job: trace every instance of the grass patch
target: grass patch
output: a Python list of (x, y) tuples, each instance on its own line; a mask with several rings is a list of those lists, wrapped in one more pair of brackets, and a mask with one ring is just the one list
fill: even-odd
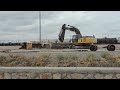
[(15, 55), (11, 54), (7, 57), (3, 56), (0, 56), (0, 66), (46, 66), (49, 62), (50, 64), (49, 60), (49, 56), (51, 55), (44, 55), (46, 54), (36, 57), (29, 57), (29, 58), (22, 55)]
[(103, 58), (107, 59), (107, 60), (112, 58), (112, 55), (108, 54), (110, 53), (104, 52), (106, 53), (102, 53), (101, 56)]
[(64, 55), (60, 54), (61, 55), (57, 55), (57, 59), (60, 60), (67, 60), (69, 58), (68, 55)]
[(78, 56), (74, 55), (70, 55), (70, 57), (69, 58), (73, 60), (78, 60), (80, 58)]
[(86, 55), (84, 59), (79, 62), (81, 64), (78, 66), (88, 67), (92, 67), (96, 66), (97, 60), (96, 56), (93, 54), (90, 54)]
[(96, 56), (93, 54), (89, 54), (85, 56), (87, 57), (85, 58), (87, 61), (91, 61), (96, 60)]
[[(96, 58), (98, 57), (93, 54), (87, 54), (84, 58), (80, 58), (76, 55), (70, 54), (66, 54), (68, 55), (62, 54), (56, 55), (55, 59), (54, 61), (52, 57), (51, 54), (44, 54), (39, 56), (33, 57), (27, 57), (23, 55), (19, 55), (19, 54), (17, 55), (11, 54), (8, 56), (0, 56), (0, 66), (13, 66), (11, 67), (18, 66), (34, 66), (45, 67), (50, 66), (55, 67), (53, 66), (62, 67), (120, 67), (120, 56), (113, 56), (107, 53), (103, 53), (99, 56), (101, 56), (101, 58)], [(54, 63), (55, 62), (57, 63)]]
[(67, 55), (59, 54), (61, 55), (57, 55), (58, 68), (59, 67), (73, 67), (77, 66), (77, 62), (76, 61), (78, 60), (78, 56), (74, 55), (69, 55), (71, 54)]

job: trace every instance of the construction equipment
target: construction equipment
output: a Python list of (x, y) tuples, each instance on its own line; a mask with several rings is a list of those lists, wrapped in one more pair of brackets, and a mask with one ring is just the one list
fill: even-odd
[(84, 49), (90, 49), (92, 51), (96, 51), (97, 50), (97, 46), (94, 44), (97, 43), (97, 39), (93, 36), (82, 36), (81, 32), (80, 31), (80, 30), (73, 26), (68, 25), (68, 26), (67, 28), (65, 23), (62, 27), (62, 28), (59, 34), (59, 41), (62, 42), (64, 41), (65, 33), (66, 30), (72, 31), (76, 33), (76, 35), (73, 35), (72, 38), (72, 43), (70, 44), (70, 48), (76, 48), (74, 47), (79, 46)]
[[(60, 43), (56, 41), (55, 43), (53, 42), (34, 42), (36, 41), (30, 42), (25, 42), (21, 44), (23, 46), (19, 49), (25, 49), (30, 50), (34, 48), (39, 48), (39, 49), (43, 48), (48, 49), (66, 49), (64, 48), (76, 49), (76, 47), (80, 49), (90, 49), (92, 51), (97, 51), (99, 45), (101, 44), (102, 46), (102, 48), (107, 48), (108, 51), (114, 51), (116, 47), (112, 44), (117, 44), (118, 42), (117, 40), (117, 43), (115, 38), (101, 38), (99, 39), (95, 38), (94, 34), (93, 36), (83, 36), (78, 28), (75, 27), (70, 25), (66, 26), (66, 24), (64, 24), (61, 29), (60, 33), (59, 34), (59, 39)], [(76, 35), (73, 35), (72, 38), (71, 42), (68, 43), (67, 41), (66, 43), (64, 42), (65, 32), (67, 30), (74, 32), (75, 32)]]
[(20, 48), (21, 49), (32, 50), (33, 48), (37, 48), (42, 49), (40, 48), (50, 49), (51, 48), (51, 44), (53, 43), (47, 42), (34, 42), (36, 41), (32, 42), (33, 41), (29, 42), (23, 42)]
[(59, 34), (59, 41), (62, 42), (64, 41), (65, 33), (66, 30), (72, 31), (76, 33), (77, 34), (72, 36), (72, 41), (70, 45), (69, 43), (69, 48), (73, 49), (77, 46), (79, 46), (79, 48), (84, 49), (90, 49), (92, 51), (97, 51), (98, 48), (97, 45), (102, 43), (102, 42), (106, 45), (102, 48), (107, 48), (108, 51), (114, 51), (116, 47), (114, 47), (116, 46), (112, 44), (116, 44), (116, 42), (117, 44), (116, 39), (112, 38), (108, 39), (108, 38), (99, 39), (95, 38), (94, 34), (93, 36), (82, 36), (81, 32), (80, 31), (80, 30), (73, 26), (68, 25), (68, 28), (65, 23), (62, 27), (62, 28)]

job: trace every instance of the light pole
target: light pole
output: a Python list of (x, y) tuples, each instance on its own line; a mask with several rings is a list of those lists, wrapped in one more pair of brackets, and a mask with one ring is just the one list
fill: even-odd
[(39, 38), (41, 43), (41, 11), (39, 11), (39, 25), (40, 37)]

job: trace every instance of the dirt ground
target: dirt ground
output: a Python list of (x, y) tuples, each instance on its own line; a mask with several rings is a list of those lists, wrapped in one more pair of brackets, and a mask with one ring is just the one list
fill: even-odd
[[(61, 54), (66, 55), (70, 54), (79, 56), (81, 58), (85, 56), (87, 54), (94, 54), (99, 57), (101, 54), (102, 53), (106, 52), (111, 54), (112, 55), (116, 55), (116, 56), (120, 55), (120, 45), (114, 45), (116, 46), (116, 50), (114, 51), (107, 51), (106, 48), (100, 48), (103, 46), (99, 45), (98, 48), (99, 49), (95, 52), (93, 52), (87, 49), (86, 50), (84, 49), (85, 50), (81, 49), (36, 49), (30, 50), (18, 49), (22, 46), (0, 46), (0, 55), (3, 55), (8, 56), (10, 54), (19, 55), (23, 55), (29, 57), (38, 56), (44, 54), (50, 54), (54, 56), (54, 55), (58, 55)], [(9, 52), (2, 52), (6, 50), (9, 50)]]
[[(0, 56), (9, 56), (10, 54), (17, 55), (22, 55), (28, 57), (34, 57), (44, 55), (49, 55), (53, 58), (51, 59), (55, 59), (54, 57), (58, 56), (59, 55), (67, 55), (65, 56), (70, 55), (74, 55), (82, 59), (82, 58), (86, 57), (86, 55), (92, 54), (99, 58), (100, 57), (102, 53), (108, 53), (115, 56), (120, 56), (120, 45), (116, 45), (116, 50), (114, 51), (108, 51), (104, 48), (101, 48), (101, 46), (98, 46), (98, 50), (95, 52), (93, 52), (87, 49), (83, 51), (80, 51), (83, 49), (36, 49), (30, 50), (18, 49), (22, 46), (0, 46)], [(2, 52), (5, 50), (7, 50), (6, 49), (11, 51), (8, 52)]]

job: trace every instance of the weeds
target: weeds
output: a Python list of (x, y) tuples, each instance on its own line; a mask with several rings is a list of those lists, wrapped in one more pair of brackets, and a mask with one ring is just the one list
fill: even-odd
[(74, 55), (70, 55), (70, 57), (69, 58), (73, 60), (78, 60), (79, 59), (78, 56)]
[(58, 55), (57, 54), (57, 59), (60, 60), (66, 60), (70, 57), (69, 56), (65, 55), (60, 55), (62, 54)]
[(107, 60), (112, 58), (112, 54), (111, 56), (110, 54), (106, 52), (107, 53), (102, 53), (101, 56), (103, 58), (107, 59)]
[(0, 61), (5, 60), (6, 60), (6, 57), (4, 56), (0, 56)]
[[(38, 66), (43, 67), (50, 66), (55, 67), (53, 66), (64, 67), (120, 67), (120, 56), (113, 56), (108, 53), (103, 53), (99, 56), (101, 56), (101, 58), (97, 58), (94, 54), (89, 54), (84, 57), (86, 58), (80, 58), (76, 55), (69, 54), (65, 55), (62, 54), (56, 55), (57, 56), (53, 59), (51, 55), (52, 54), (45, 54), (35, 57), (26, 57), (22, 55), (17, 55), (11, 54), (8, 56), (0, 56), (0, 66)], [(55, 62), (57, 63), (54, 63)]]
[(85, 58), (87, 61), (91, 61), (96, 60), (96, 56), (93, 54), (89, 54), (85, 56), (87, 57)]

